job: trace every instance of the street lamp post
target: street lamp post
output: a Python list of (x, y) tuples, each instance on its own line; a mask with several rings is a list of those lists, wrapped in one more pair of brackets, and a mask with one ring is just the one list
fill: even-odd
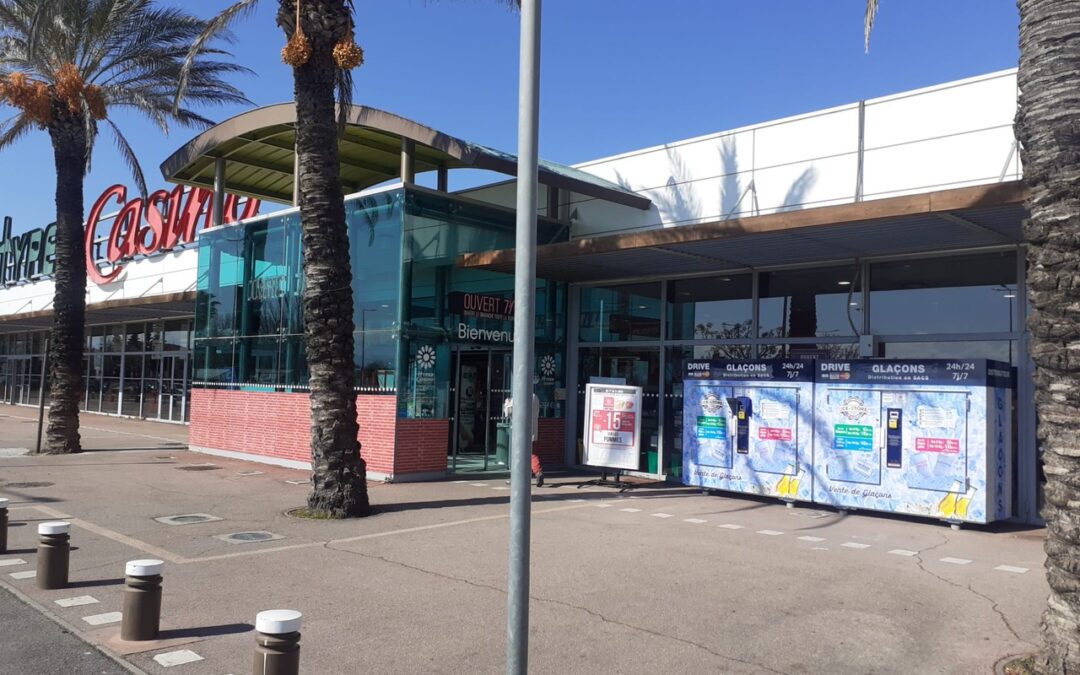
[(524, 675), (528, 670), (529, 582), (531, 512), (531, 435), (534, 346), (536, 226), (537, 212), (540, 28), (541, 0), (521, 0), (518, 126), (518, 147), (516, 222), (515, 294), (512, 398), (514, 402), (514, 413), (512, 417), (510, 532), (507, 634), (507, 674)]

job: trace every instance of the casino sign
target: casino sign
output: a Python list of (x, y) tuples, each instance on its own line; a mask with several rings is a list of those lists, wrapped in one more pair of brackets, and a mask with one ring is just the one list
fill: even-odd
[[(106, 189), (96, 200), (90, 210), (85, 229), (84, 246), (88, 278), (96, 284), (114, 282), (124, 269), (124, 263), (136, 256), (152, 256), (165, 253), (181, 245), (194, 242), (198, 230), (211, 226), (213, 192), (207, 189), (176, 187), (172, 191), (156, 190), (145, 198), (137, 197), (129, 200), (127, 187), (117, 184)], [(56, 223), (12, 236), (12, 219), (5, 216), (0, 241), (0, 284), (5, 285), (51, 276), (55, 272)], [(257, 214), (261, 205), (260, 200), (242, 198), (227, 193), (224, 203), (224, 223), (230, 223), (249, 218)], [(113, 201), (120, 206), (103, 240), (98, 233), (104, 212)], [(112, 267), (108, 272), (101, 271), (102, 266)]]

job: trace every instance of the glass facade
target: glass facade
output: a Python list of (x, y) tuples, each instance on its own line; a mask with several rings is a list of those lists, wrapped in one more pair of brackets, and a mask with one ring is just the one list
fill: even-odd
[[(189, 317), (145, 322), (87, 326), (84, 356), (84, 389), (82, 410), (89, 412), (179, 422), (189, 421), (191, 369), (190, 360), (192, 322)], [(47, 331), (0, 334), (0, 403), (36, 405), (40, 402), (44, 347)]]
[[(396, 396), (399, 417), (451, 419), (457, 429), (450, 447), (482, 453), (485, 467), (497, 444), (495, 425), (503, 421), (501, 407), (509, 391), (509, 373), (501, 361), (513, 346), (513, 276), (457, 267), (457, 257), (463, 253), (513, 247), (515, 221), (511, 211), (418, 188), (397, 189), (351, 198), (345, 202), (353, 277), (355, 358), (358, 393)], [(303, 337), (303, 263), (298, 212), (292, 211), (240, 225), (205, 231), (201, 237), (194, 350), (195, 386), (260, 390), (305, 391), (308, 379)], [(539, 280), (537, 288), (536, 334), (537, 356), (535, 388), (544, 417), (563, 417), (565, 401), (564, 367), (567, 293), (563, 284)], [(558, 229), (543, 217), (538, 225), (546, 242)]]
[(992, 252), (738, 273), (644, 283), (576, 287), (578, 306), (576, 356), (576, 438), (581, 438), (585, 386), (592, 377), (618, 378), (643, 387), (643, 432), (640, 471), (679, 478), (681, 470), (682, 373), (687, 359), (737, 359), (794, 357), (859, 358), (858, 335), (874, 335), (879, 339), (878, 356), (889, 358), (990, 358), (1019, 365), (1024, 308), (1018, 305), (1020, 273), (1016, 249)]

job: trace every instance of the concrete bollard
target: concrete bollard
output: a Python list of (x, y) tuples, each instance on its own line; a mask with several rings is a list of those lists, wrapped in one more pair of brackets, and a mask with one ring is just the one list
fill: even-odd
[(8, 511), (8, 506), (9, 500), (5, 498), (0, 498), (0, 553), (7, 553), (8, 526), (9, 522)]
[(63, 521), (52, 521), (39, 524), (38, 528), (39, 540), (37, 551), (37, 565), (36, 580), (38, 588), (47, 590), (64, 588), (68, 585), (69, 563), (69, 554), (70, 550), (69, 541), (70, 523)]
[(143, 559), (126, 562), (121, 633), (121, 639), (127, 641), (141, 641), (158, 639), (160, 627), (162, 573), (164, 565), (163, 561), (154, 559)]
[(257, 645), (255, 651), (253, 675), (299, 675), (300, 632), (302, 614), (294, 610), (277, 609), (258, 612), (256, 619), (256, 639)]

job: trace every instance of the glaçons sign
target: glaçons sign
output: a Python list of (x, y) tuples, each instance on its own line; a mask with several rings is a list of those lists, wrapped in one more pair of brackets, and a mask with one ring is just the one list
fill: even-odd
[[(123, 262), (138, 255), (149, 256), (168, 251), (182, 244), (194, 242), (198, 230), (212, 225), (212, 191), (200, 188), (187, 189), (180, 185), (170, 191), (156, 190), (145, 198), (139, 197), (129, 200), (126, 186), (117, 184), (108, 188), (97, 198), (90, 210), (85, 229), (84, 243), (87, 277), (96, 284), (114, 282), (124, 269)], [(0, 283), (7, 285), (55, 273), (56, 224), (11, 236), (12, 222), (10, 216), (3, 220), (2, 238), (0, 242)], [(227, 194), (224, 203), (224, 222), (230, 223), (252, 217), (258, 213), (261, 203), (258, 199), (243, 200), (235, 195)], [(105, 211), (112, 202), (121, 205), (104, 240), (99, 239), (98, 231)], [(102, 272), (101, 266), (111, 267), (107, 272)]]

